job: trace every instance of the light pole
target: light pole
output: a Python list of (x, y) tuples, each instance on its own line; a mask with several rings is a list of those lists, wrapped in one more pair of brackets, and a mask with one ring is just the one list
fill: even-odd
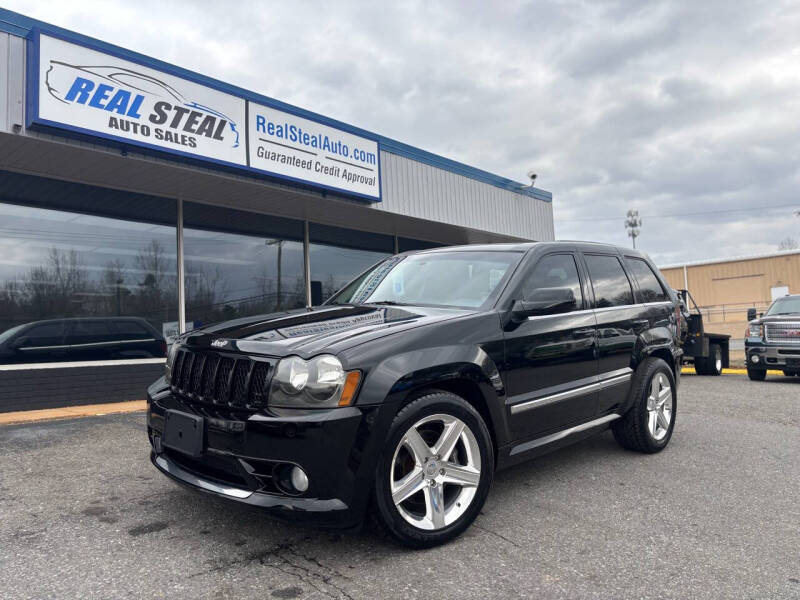
[(638, 210), (631, 210), (633, 209), (627, 211), (627, 217), (625, 221), (625, 227), (627, 231), (627, 235), (632, 238), (633, 246), (634, 250), (636, 247), (636, 238), (640, 235), (640, 231), (642, 224), (642, 220), (639, 216)]
[(285, 240), (271, 240), (264, 243), (268, 246), (277, 246), (277, 271), (276, 294), (277, 297), (276, 302), (276, 310), (280, 310), (281, 302), (281, 295), (282, 259), (282, 247)]

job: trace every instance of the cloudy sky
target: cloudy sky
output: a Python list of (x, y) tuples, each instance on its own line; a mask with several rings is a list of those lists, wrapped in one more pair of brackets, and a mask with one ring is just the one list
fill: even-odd
[(639, 245), (661, 263), (773, 251), (787, 236), (800, 240), (800, 196), (800, 3), (778, 1), (602, 2), (301, 2), (121, 1), (4, 0), (3, 6), (167, 61), (520, 181), (531, 167), (538, 172), (537, 186), (553, 192), (556, 238), (629, 243), (622, 223), (627, 209), (637, 209), (644, 220)]

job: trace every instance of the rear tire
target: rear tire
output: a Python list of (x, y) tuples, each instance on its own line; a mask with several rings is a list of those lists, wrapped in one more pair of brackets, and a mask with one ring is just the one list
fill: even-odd
[(486, 499), (493, 478), (494, 458), (491, 436), (480, 414), (462, 398), (447, 392), (433, 392), (410, 403), (397, 414), (390, 428), (385, 446), (375, 473), (372, 522), (403, 545), (415, 548), (427, 548), (447, 543), (465, 531), (477, 517)]
[(718, 376), (722, 374), (722, 363), (723, 365), (721, 347), (715, 343), (709, 346), (709, 356), (705, 359), (706, 363), (705, 368), (705, 375)]
[(755, 369), (751, 367), (747, 367), (747, 374), (750, 380), (757, 381), (764, 381), (766, 377), (766, 369)]
[(632, 402), (631, 407), (623, 417), (612, 422), (612, 430), (615, 438), (622, 447), (631, 450), (646, 453), (656, 453), (664, 449), (670, 441), (674, 428), (677, 405), (677, 396), (674, 375), (668, 364), (663, 359), (651, 357), (642, 362), (637, 369), (629, 397)]

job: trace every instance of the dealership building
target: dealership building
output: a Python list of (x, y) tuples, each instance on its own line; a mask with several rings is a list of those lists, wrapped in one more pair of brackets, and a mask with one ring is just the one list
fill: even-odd
[(138, 399), (163, 369), (158, 347), (181, 331), (223, 320), (319, 304), (347, 281), (382, 258), (400, 252), (443, 245), (553, 239), (552, 197), (549, 193), (161, 61), (8, 11), (0, 10), (0, 412), (52, 406)]

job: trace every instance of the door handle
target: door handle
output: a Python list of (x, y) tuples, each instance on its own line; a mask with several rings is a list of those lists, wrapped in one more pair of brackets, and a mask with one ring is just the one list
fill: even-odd
[(595, 333), (595, 328), (585, 328), (579, 329), (574, 330), (572, 334), (574, 338), (586, 337)]

